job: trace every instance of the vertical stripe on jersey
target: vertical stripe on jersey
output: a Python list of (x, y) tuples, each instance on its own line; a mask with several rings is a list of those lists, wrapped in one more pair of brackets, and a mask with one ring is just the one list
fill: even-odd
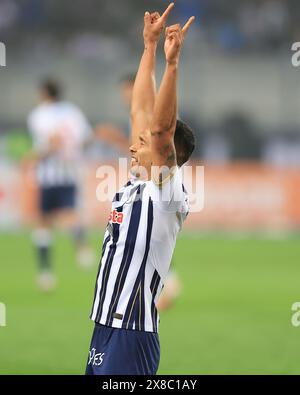
[[(116, 250), (117, 243), (119, 238), (119, 231), (120, 225), (116, 223), (112, 223), (113, 229), (113, 241), (110, 247), (108, 255), (105, 264), (101, 286), (99, 301), (96, 317), (95, 321), (98, 322), (100, 321), (103, 308), (103, 303), (105, 299), (105, 297), (108, 281), (111, 268)], [(122, 207), (118, 210), (122, 211)]]
[(156, 269), (153, 275), (151, 283), (150, 288), (152, 295), (151, 314), (153, 326), (153, 331), (156, 332), (157, 332), (157, 309), (155, 303), (155, 299), (160, 281), (160, 277)]
[(128, 303), (126, 311), (126, 313), (128, 308), (128, 317), (126, 322), (124, 318), (123, 321), (122, 328), (131, 329), (135, 328), (140, 330), (142, 320), (141, 313), (141, 283), (139, 283), (138, 287), (135, 293), (134, 292), (134, 297), (132, 303), (130, 304)]
[(153, 222), (153, 201), (149, 197), (148, 209), (147, 228), (146, 243), (144, 256), (130, 297), (128, 303), (123, 319), (122, 328), (133, 329), (133, 325), (140, 330), (145, 331), (145, 295), (144, 288), (145, 276), (145, 272), (146, 264), (149, 252), (152, 232)]
[(99, 264), (98, 272), (96, 278), (96, 282), (95, 286), (94, 297), (92, 306), (93, 306), (91, 314), (90, 318), (92, 315), (93, 311), (96, 297), (97, 293), (97, 285), (99, 276), (102, 263), (101, 263), (106, 250), (107, 243), (109, 242), (110, 238), (110, 233), (105, 239), (103, 243), (102, 252)]
[(140, 221), (142, 205), (142, 199), (140, 195), (141, 191), (140, 185), (137, 190), (138, 199), (136, 198), (133, 204), (130, 221), (127, 234), (123, 256), (118, 273), (115, 284), (111, 300), (108, 311), (106, 323), (107, 326), (111, 326), (113, 321), (113, 313), (115, 313), (119, 300), (121, 294), (124, 286), (125, 280), (127, 275), (134, 251)]

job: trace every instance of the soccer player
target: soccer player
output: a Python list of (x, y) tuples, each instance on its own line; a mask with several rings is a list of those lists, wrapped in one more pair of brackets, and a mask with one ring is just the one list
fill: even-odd
[[(164, 287), (157, 301), (156, 306), (158, 311), (162, 311), (167, 310), (174, 306), (175, 301), (177, 300), (181, 293), (182, 285), (179, 277), (174, 267), (174, 263), (172, 260), (170, 268), (164, 283)], [(130, 109), (132, 101), (133, 94), (134, 84), (136, 77), (136, 73), (132, 73), (123, 77), (120, 84), (120, 90), (123, 101), (126, 108)]]
[(167, 18), (174, 5), (172, 2), (162, 16), (157, 13), (145, 13), (144, 37), (145, 47), (134, 86), (131, 114), (132, 119), (131, 172), (132, 176), (128, 182), (115, 196), (104, 239), (102, 254), (96, 285), (91, 318), (95, 323), (86, 370), (86, 374), (96, 375), (141, 374), (156, 375), (160, 357), (160, 350), (158, 332), (159, 317), (156, 304), (169, 268), (178, 233), (188, 213), (188, 199), (183, 185), (180, 168), (189, 158), (194, 148), (194, 136), (189, 127), (181, 121), (177, 121), (177, 77), (180, 54), (185, 36), (194, 19), (190, 19), (183, 28), (178, 24), (167, 28), (165, 43), (166, 68), (158, 94), (155, 88), (155, 61), (157, 44), (161, 33), (164, 29)]
[(51, 291), (55, 286), (56, 281), (53, 272), (51, 255), (52, 237), (51, 230), (56, 220), (71, 231), (77, 249), (78, 259), (82, 265), (89, 266), (93, 261), (93, 253), (86, 241), (84, 228), (80, 224), (80, 220), (76, 211), (76, 206), (80, 160), (83, 146), (90, 139), (92, 130), (86, 118), (80, 109), (68, 102), (62, 100), (62, 94), (60, 85), (52, 79), (47, 79), (40, 85), (40, 103), (30, 114), (28, 118), (28, 127), (31, 133), (33, 141), (34, 157), (36, 163), (39, 192), (39, 223), (33, 235), (33, 241), (38, 255), (38, 284), (42, 291)]

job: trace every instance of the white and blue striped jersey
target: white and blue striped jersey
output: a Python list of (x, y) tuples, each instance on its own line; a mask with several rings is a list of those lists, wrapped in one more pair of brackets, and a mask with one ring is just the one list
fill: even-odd
[(183, 186), (181, 170), (176, 168), (174, 176), (161, 186), (156, 185), (153, 181), (143, 181), (136, 179), (131, 179), (115, 196), (104, 238), (102, 253), (95, 289), (94, 300), (90, 318), (97, 323), (111, 327), (152, 332), (158, 332), (159, 315), (156, 308), (156, 302), (162, 290), (165, 278), (168, 272), (176, 242), (177, 235), (181, 228), (183, 222), (188, 214), (189, 206), (187, 194)]
[[(36, 107), (30, 114), (28, 118), (28, 128), (32, 135), (34, 150), (41, 155), (37, 168), (37, 179), (40, 186), (45, 187), (49, 187), (76, 184), (78, 176), (79, 162), (83, 145), (91, 134), (91, 128), (82, 111), (74, 105), (68, 102), (58, 101), (59, 102), (44, 103)], [(60, 149), (54, 153), (49, 154), (50, 142), (52, 138), (58, 136), (60, 143)]]

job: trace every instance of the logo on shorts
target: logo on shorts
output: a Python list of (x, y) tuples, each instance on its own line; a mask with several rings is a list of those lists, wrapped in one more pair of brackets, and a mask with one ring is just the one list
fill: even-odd
[(100, 366), (102, 364), (105, 353), (96, 353), (96, 349), (94, 348), (92, 348), (89, 352), (89, 358), (88, 365), (92, 364), (94, 366)]

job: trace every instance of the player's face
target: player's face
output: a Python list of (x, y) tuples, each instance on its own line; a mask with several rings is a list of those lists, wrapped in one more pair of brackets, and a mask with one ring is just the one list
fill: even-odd
[(146, 133), (141, 133), (139, 137), (139, 143), (135, 144), (130, 147), (131, 157), (131, 172), (135, 175), (142, 174), (144, 179), (144, 173), (146, 172), (145, 176), (149, 179), (151, 172), (151, 168), (152, 160), (151, 155), (150, 132)]

